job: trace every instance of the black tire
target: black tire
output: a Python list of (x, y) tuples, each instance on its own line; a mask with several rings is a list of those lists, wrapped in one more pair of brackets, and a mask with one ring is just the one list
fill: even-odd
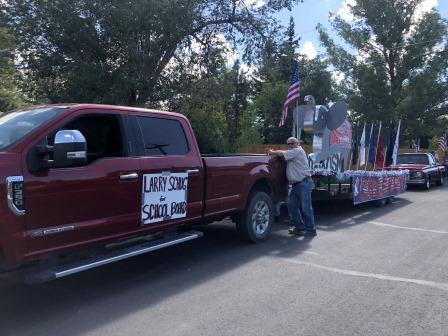
[(424, 189), (429, 191), (430, 189), (430, 179), (428, 176), (425, 180)]
[(394, 196), (391, 196), (386, 199), (386, 203), (389, 204), (393, 203), (393, 202), (395, 198)]
[(253, 191), (249, 197), (245, 211), (241, 216), (239, 216), (236, 222), (236, 227), (239, 234), (242, 239), (249, 242), (256, 243), (260, 242), (268, 238), (272, 228), (274, 220), (274, 217), (272, 201), (267, 193), (260, 191)]
[(439, 177), (439, 180), (435, 183), (439, 186), (443, 185), (444, 181), (444, 178), (442, 172)]
[(377, 202), (375, 202), (377, 207), (381, 207), (387, 204), (387, 199), (385, 198), (381, 199), (375, 201)]

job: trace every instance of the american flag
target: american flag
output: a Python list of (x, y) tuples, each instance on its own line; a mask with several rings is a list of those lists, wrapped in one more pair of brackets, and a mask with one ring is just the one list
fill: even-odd
[(295, 64), (292, 71), (291, 78), (291, 82), (288, 91), (287, 96), (284, 103), (280, 121), (279, 123), (279, 127), (283, 126), (285, 123), (288, 112), (288, 107), (292, 104), (298, 101), (298, 99), (300, 96), (300, 81), (299, 77), (298, 64)]
[(446, 151), (447, 147), (447, 140), (446, 133), (442, 135), (439, 139), (438, 143), (439, 149), (443, 151), (444, 152)]

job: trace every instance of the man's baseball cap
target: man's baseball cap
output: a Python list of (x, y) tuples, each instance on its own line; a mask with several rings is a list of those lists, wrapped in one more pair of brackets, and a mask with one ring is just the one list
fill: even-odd
[(314, 103), (315, 101), (313, 96), (311, 95), (306, 95), (304, 98), (304, 102), (312, 102)]

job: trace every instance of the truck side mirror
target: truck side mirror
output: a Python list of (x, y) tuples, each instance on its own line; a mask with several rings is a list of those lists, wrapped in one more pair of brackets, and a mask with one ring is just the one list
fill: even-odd
[(54, 167), (58, 168), (79, 166), (83, 165), (87, 163), (87, 149), (86, 140), (80, 131), (76, 130), (61, 130), (56, 133), (55, 138), (53, 149)]

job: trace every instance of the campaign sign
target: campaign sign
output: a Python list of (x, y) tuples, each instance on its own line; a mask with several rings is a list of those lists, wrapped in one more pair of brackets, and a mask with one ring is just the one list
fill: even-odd
[(187, 211), (188, 173), (176, 173), (164, 172), (159, 174), (145, 174), (143, 178), (142, 203), (141, 214), (142, 225), (186, 217)]
[(332, 132), (331, 139), (331, 145), (346, 148), (351, 148), (352, 146), (352, 132), (350, 122), (346, 119), (345, 119), (342, 125)]
[(382, 199), (400, 194), (406, 192), (406, 174), (396, 175), (370, 176), (363, 174), (353, 174), (353, 188), (354, 192), (353, 203), (356, 204)]

